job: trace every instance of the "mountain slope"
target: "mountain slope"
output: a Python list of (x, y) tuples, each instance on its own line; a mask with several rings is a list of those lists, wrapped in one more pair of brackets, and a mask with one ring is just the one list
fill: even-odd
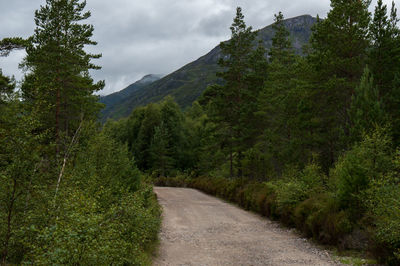
[[(119, 102), (115, 102), (113, 107), (107, 107), (111, 110), (103, 115), (105, 120), (108, 117), (116, 119), (123, 117), (128, 116), (134, 108), (153, 102), (158, 102), (168, 95), (173, 96), (179, 105), (184, 108), (188, 106), (199, 97), (208, 85), (215, 83), (217, 80), (215, 73), (220, 69), (217, 64), (218, 60), (221, 56), (221, 51), (218, 45), (207, 54), (192, 62), (186, 65), (180, 69), (156, 81), (134, 91), (126, 98)], [(297, 53), (301, 55), (303, 45), (307, 43), (311, 35), (311, 28), (316, 23), (317, 19), (307, 15), (297, 17), (284, 20), (284, 22), (287, 28), (290, 32), (293, 45)], [(271, 25), (257, 31), (258, 37), (267, 49), (271, 47), (274, 32)]]
[(106, 105), (106, 106), (101, 112), (102, 119), (103, 123), (107, 118), (117, 118), (125, 115), (130, 113), (130, 110), (124, 110), (125, 106), (124, 102), (130, 98), (132, 94), (152, 83), (160, 79), (162, 75), (149, 74), (122, 90), (105, 96), (100, 97), (100, 102)]

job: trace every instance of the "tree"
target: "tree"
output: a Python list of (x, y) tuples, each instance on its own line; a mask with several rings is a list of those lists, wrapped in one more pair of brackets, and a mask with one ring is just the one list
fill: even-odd
[(15, 85), (14, 81), (10, 78), (6, 76), (3, 75), (1, 69), (0, 70), (0, 106), (3, 104), (5, 104), (7, 96), (11, 94), (14, 90), (15, 89)]
[(372, 43), (369, 55), (369, 63), (371, 66), (371, 71), (374, 77), (374, 83), (378, 91), (378, 97), (382, 102), (386, 114), (390, 116), (393, 130), (394, 143), (398, 144), (400, 140), (398, 133), (400, 128), (399, 97), (399, 84), (397, 79), (400, 75), (400, 30), (397, 25), (399, 21), (397, 17), (397, 10), (393, 1), (390, 14), (388, 14), (387, 6), (382, 4), (382, 0), (379, 0), (375, 10), (373, 22), (370, 27), (370, 31)]
[[(233, 177), (234, 173), (233, 169), (234, 163), (234, 158), (238, 171), (237, 176), (242, 176), (241, 160), (243, 159), (243, 152), (254, 143), (254, 125), (256, 121), (254, 114), (257, 108), (256, 102), (258, 94), (261, 89), (260, 84), (264, 82), (259, 80), (260, 75), (254, 73), (260, 73), (264, 71), (262, 63), (254, 65), (254, 60), (261, 62), (265, 60), (263, 50), (260, 49), (254, 50), (254, 43), (256, 36), (256, 32), (252, 32), (252, 28), (246, 26), (241, 8), (237, 7), (236, 16), (230, 29), (232, 34), (229, 41), (221, 43), (220, 47), (224, 56), (219, 60), (219, 64), (225, 71), (216, 74), (224, 81), (224, 85), (213, 85), (208, 88), (204, 95), (210, 100), (209, 105), (209, 114), (210, 118), (218, 127), (216, 134), (222, 148), (229, 154), (230, 170), (230, 176)], [(252, 81), (257, 81), (253, 85)]]
[(100, 67), (93, 65), (90, 61), (101, 56), (87, 53), (84, 49), (85, 45), (96, 45), (91, 39), (94, 28), (90, 25), (80, 23), (90, 17), (90, 12), (83, 12), (87, 2), (79, 3), (79, 0), (47, 0), (45, 5), (35, 12), (35, 19), (36, 27), (34, 35), (29, 38), (29, 43), (26, 50), (27, 54), (22, 65), (29, 71), (26, 76), (22, 87), (23, 95), (27, 103), (31, 104), (31, 109), (42, 123), (41, 131), (51, 130), (51, 135), (48, 142), (55, 142), (58, 155), (62, 145), (62, 138), (70, 136), (78, 127), (82, 116), (95, 118), (100, 106), (97, 102), (97, 98), (92, 93), (103, 88), (104, 82), (93, 83), (88, 71), (92, 69), (99, 69)]
[(171, 149), (168, 142), (171, 138), (167, 128), (162, 121), (159, 126), (155, 127), (155, 132), (151, 144), (150, 149), (152, 160), (152, 170), (156, 172), (162, 176), (167, 176), (170, 170), (174, 168), (174, 161), (172, 157)]
[(364, 134), (367, 134), (378, 126), (383, 126), (385, 123), (385, 114), (383, 109), (382, 104), (379, 98), (378, 90), (374, 82), (372, 75), (367, 65), (364, 71), (360, 84), (356, 89), (352, 99), (351, 105), (349, 111), (349, 115), (352, 123), (351, 134), (354, 139), (359, 141)]
[(11, 51), (13, 50), (20, 49), (25, 49), (28, 44), (27, 40), (25, 40), (19, 37), (15, 37), (17, 38), (5, 38), (0, 41), (0, 56), (8, 56)]
[(137, 138), (134, 142), (133, 146), (134, 156), (136, 158), (139, 169), (143, 171), (148, 170), (152, 168), (152, 164), (151, 144), (155, 132), (155, 128), (161, 123), (161, 116), (160, 109), (159, 105), (154, 104), (150, 104), (145, 107), (143, 119), (141, 119), (140, 126), (138, 133)]
[(274, 31), (274, 36), (272, 39), (272, 46), (269, 51), (269, 59), (272, 64), (277, 60), (280, 64), (287, 65), (293, 63), (294, 59), (294, 52), (290, 38), (290, 34), (286, 27), (284, 23), (284, 17), (282, 13), (283, 12), (279, 12), (277, 16), (275, 13), (275, 21), (272, 27)]
[[(275, 33), (272, 39), (272, 46), (269, 52), (269, 56), (268, 75), (263, 89), (259, 99), (259, 110), (258, 114), (261, 115), (261, 121), (264, 121), (264, 131), (260, 141), (258, 147), (263, 149), (275, 166), (275, 170), (279, 172), (285, 164), (293, 162), (297, 163), (303, 160), (298, 154), (299, 147), (294, 147), (294, 143), (299, 143), (299, 136), (298, 106), (300, 101), (300, 97), (298, 88), (301, 83), (298, 79), (301, 59), (296, 56), (290, 40), (290, 34), (285, 25), (283, 14), (280, 12), (275, 17), (275, 21), (273, 28)], [(301, 72), (305, 70), (301, 64)]]
[(326, 170), (334, 163), (340, 151), (349, 147), (349, 138), (350, 132), (348, 111), (354, 91), (358, 85), (367, 60), (367, 53), (370, 42), (368, 33), (370, 20), (370, 14), (368, 10), (371, 0), (331, 0), (331, 8), (326, 19), (319, 21), (314, 28), (311, 40), (311, 51), (307, 58), (313, 69), (313, 82), (314, 86), (313, 101), (317, 109), (315, 121), (319, 121), (315, 131), (319, 132), (321, 158)]
[(370, 27), (370, 33), (372, 42), (369, 54), (369, 62), (374, 79), (379, 91), (379, 98), (383, 98), (389, 94), (390, 94), (393, 84), (392, 83), (396, 74), (400, 72), (400, 68), (398, 63), (400, 60), (400, 51), (398, 43), (399, 33), (397, 26), (398, 19), (396, 13), (394, 2), (392, 7), (391, 16), (388, 18), (387, 10), (387, 6), (382, 4), (382, 0), (378, 0), (377, 6), (376, 6), (373, 20)]
[[(25, 222), (24, 213), (32, 206), (28, 203), (28, 199), (36, 166), (38, 165), (37, 151), (38, 147), (37, 142), (41, 136), (33, 136), (30, 131), (35, 123), (34, 119), (25, 113), (23, 104), (19, 101), (18, 96), (15, 92), (15, 83), (14, 79), (3, 75), (0, 68), (0, 189), (0, 264), (5, 265), (20, 255), (17, 248), (20, 244), (20, 240), (16, 234), (19, 228), (23, 226)], [(13, 49), (23, 49), (23, 40), (20, 38), (8, 38), (0, 41), (0, 56), (7, 56)]]

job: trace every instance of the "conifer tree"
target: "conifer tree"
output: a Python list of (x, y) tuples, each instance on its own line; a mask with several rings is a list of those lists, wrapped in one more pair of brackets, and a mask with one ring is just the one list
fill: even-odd
[(388, 17), (388, 13), (387, 6), (383, 4), (382, 0), (378, 0), (377, 6), (376, 6), (373, 20), (370, 27), (370, 32), (372, 43), (369, 55), (369, 62), (374, 79), (379, 91), (379, 97), (384, 98), (390, 94), (393, 85), (393, 81), (396, 73), (400, 73), (400, 45), (398, 44), (399, 38), (399, 31), (397, 24), (399, 20), (397, 17), (397, 11), (393, 1), (390, 17)]
[(396, 144), (400, 142), (399, 134), (400, 124), (400, 116), (399, 87), (398, 78), (400, 75), (400, 30), (398, 26), (397, 10), (393, 1), (390, 14), (388, 14), (387, 6), (382, 3), (382, 0), (379, 0), (375, 10), (373, 22), (370, 27), (370, 31), (372, 42), (369, 57), (369, 62), (371, 66), (371, 71), (374, 77), (374, 83), (378, 90), (379, 99), (383, 102), (383, 106), (386, 113), (390, 118), (392, 126), (393, 137)]
[(326, 170), (332, 165), (341, 151), (349, 146), (350, 131), (348, 111), (351, 101), (351, 97), (357, 87), (367, 61), (367, 52), (370, 44), (369, 33), (370, 14), (368, 10), (371, 0), (331, 0), (331, 8), (326, 19), (319, 21), (314, 28), (311, 40), (311, 50), (308, 59), (314, 71), (313, 80), (314, 86), (313, 101), (317, 110), (314, 121), (318, 121), (315, 130), (319, 134), (320, 144), (319, 151)]
[(15, 37), (17, 38), (5, 38), (0, 41), (0, 56), (8, 56), (11, 51), (14, 50), (19, 49), (23, 49), (27, 47), (28, 41), (23, 39), (19, 37)]
[(1, 69), (0, 70), (0, 105), (5, 102), (7, 95), (11, 94), (13, 91), (15, 87), (15, 84), (11, 78), (3, 75)]
[[(254, 132), (251, 130), (254, 128), (255, 118), (254, 114), (257, 108), (256, 101), (258, 95), (261, 88), (255, 84), (250, 83), (255, 80), (253, 74), (262, 72), (262, 67), (257, 69), (251, 62), (255, 60), (254, 55), (259, 63), (258, 67), (263, 65), (262, 60), (265, 60), (262, 49), (254, 51), (254, 43), (256, 36), (256, 32), (252, 32), (252, 28), (246, 26), (241, 8), (238, 7), (233, 23), (230, 29), (232, 34), (229, 41), (221, 43), (220, 47), (224, 56), (219, 61), (219, 65), (226, 71), (217, 73), (217, 76), (223, 79), (224, 85), (214, 85), (209, 87), (204, 95), (210, 99), (209, 112), (210, 118), (217, 124), (218, 130), (216, 133), (223, 149), (228, 152), (230, 168), (230, 177), (234, 176), (234, 160), (238, 170), (237, 175), (242, 176), (241, 160), (243, 159), (243, 153), (253, 141)], [(257, 78), (257, 84), (263, 83), (262, 79)], [(256, 74), (259, 78), (260, 74)]]
[(99, 69), (99, 67), (92, 64), (91, 60), (101, 56), (87, 53), (84, 49), (85, 45), (93, 45), (97, 44), (90, 39), (93, 34), (93, 26), (81, 23), (90, 17), (90, 12), (83, 12), (87, 2), (76, 0), (46, 0), (46, 4), (35, 12), (35, 21), (36, 27), (34, 35), (30, 38), (27, 48), (27, 55), (22, 65), (29, 71), (26, 76), (22, 88), (24, 97), (31, 106), (32, 110), (42, 123), (41, 131), (51, 130), (49, 142), (56, 142), (57, 154), (60, 150), (62, 136), (68, 136), (78, 128), (81, 117), (94, 118), (100, 106), (97, 102), (97, 98), (92, 93), (99, 90), (105, 86), (103, 82), (94, 83), (88, 72), (91, 69)]
[(385, 123), (385, 115), (382, 104), (379, 98), (378, 90), (374, 82), (372, 74), (367, 66), (361, 79), (360, 85), (356, 87), (355, 93), (354, 93), (349, 111), (349, 115), (351, 120), (352, 125), (351, 132), (352, 138), (359, 141), (364, 133), (371, 133), (370, 131), (374, 130), (378, 126), (383, 126)]
[(275, 17), (275, 22), (273, 25), (274, 35), (269, 53), (268, 75), (263, 89), (259, 99), (259, 114), (262, 114), (265, 129), (263, 139), (263, 143), (269, 143), (267, 148), (268, 152), (272, 153), (270, 157), (281, 162), (275, 162), (274, 165), (283, 164), (282, 156), (287, 162), (289, 157), (286, 153), (289, 149), (293, 136), (293, 128), (295, 125), (293, 119), (296, 113), (297, 102), (294, 98), (296, 85), (295, 80), (296, 62), (296, 58), (290, 38), (290, 34), (285, 25), (283, 13), (279, 12)]
[(284, 24), (284, 17), (282, 13), (283, 12), (279, 12), (277, 16), (275, 13), (275, 18), (274, 23), (272, 27), (274, 31), (274, 36), (272, 39), (272, 46), (269, 51), (269, 59), (271, 63), (278, 61), (279, 63), (284, 65), (293, 63), (294, 57), (294, 53), (292, 45), (290, 38), (290, 34), (285, 25)]
[(140, 126), (139, 130), (137, 134), (137, 140), (134, 141), (133, 146), (134, 156), (137, 162), (139, 169), (144, 170), (152, 169), (151, 168), (152, 157), (150, 148), (153, 137), (155, 132), (155, 128), (160, 125), (161, 121), (161, 115), (160, 110), (158, 105), (154, 104), (149, 104), (145, 109), (143, 113), (143, 118), (140, 119)]
[(156, 172), (161, 176), (168, 176), (169, 172), (174, 166), (174, 159), (173, 161), (171, 150), (168, 143), (171, 137), (168, 131), (163, 122), (159, 126), (155, 127), (155, 130), (150, 149), (151, 154), (152, 158), (152, 170)]

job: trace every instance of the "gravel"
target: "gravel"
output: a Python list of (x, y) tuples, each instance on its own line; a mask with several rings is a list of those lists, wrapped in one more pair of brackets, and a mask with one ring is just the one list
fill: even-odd
[(163, 221), (160, 236), (160, 246), (158, 254), (153, 265), (264, 265), (339, 265), (332, 260), (328, 251), (322, 250), (297, 234), (292, 230), (283, 228), (277, 223), (239, 208), (193, 189), (156, 187), (155, 191), (163, 210)]

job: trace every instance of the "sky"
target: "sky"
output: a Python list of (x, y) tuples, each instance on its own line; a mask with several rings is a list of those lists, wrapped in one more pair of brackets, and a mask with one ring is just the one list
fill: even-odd
[[(95, 30), (92, 40), (99, 42), (97, 46), (91, 46), (86, 48), (88, 52), (101, 53), (103, 58), (93, 61), (98, 65), (103, 66), (101, 70), (90, 72), (95, 80), (105, 80), (107, 86), (99, 93), (105, 95), (120, 90), (148, 74), (169, 74), (202, 56), (208, 52), (222, 41), (230, 38), (230, 27), (238, 5), (243, 8), (246, 24), (257, 30), (273, 23), (274, 14), (282, 11), (286, 18), (307, 14), (315, 16), (325, 17), (330, 8), (330, 0), (175, 0), (87, 0), (86, 10), (91, 11), (92, 15), (86, 22), (94, 25)], [(45, 4), (46, 0), (0, 0), (0, 39), (7, 37), (28, 37), (32, 35), (35, 27), (34, 20), (34, 11)], [(0, 57), (0, 67), (5, 75), (14, 75), (17, 80), (21, 80), (23, 73), (18, 69), (18, 65), (24, 56), (24, 51), (14, 51), (8, 58)], [(392, 0), (383, 0), (390, 8)], [(371, 12), (377, 0), (373, 0), (370, 8)], [(400, 7), (400, 0), (395, 0), (396, 5)]]

